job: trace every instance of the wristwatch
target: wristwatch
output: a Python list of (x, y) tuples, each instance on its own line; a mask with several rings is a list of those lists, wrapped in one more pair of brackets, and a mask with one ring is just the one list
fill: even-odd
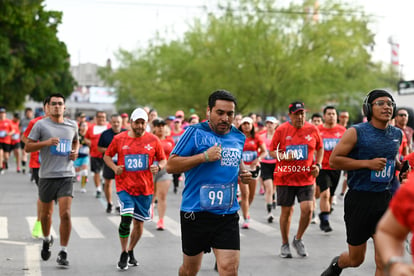
[(390, 274), (390, 270), (392, 265), (398, 263), (403, 263), (405, 262), (403, 258), (404, 257), (398, 256), (392, 256), (386, 263), (383, 268), (384, 274), (384, 275), (389, 276)]

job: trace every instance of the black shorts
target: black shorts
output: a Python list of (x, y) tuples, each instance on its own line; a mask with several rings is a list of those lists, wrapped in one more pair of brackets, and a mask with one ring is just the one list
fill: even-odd
[(336, 187), (338, 183), (340, 176), (341, 171), (339, 170), (321, 170), (319, 173), (318, 177), (316, 178), (316, 182), (320, 189), (320, 193), (334, 186)]
[(48, 203), (54, 200), (57, 201), (61, 197), (73, 197), (73, 177), (67, 177), (63, 178), (40, 178), (38, 188), (39, 186), (39, 199), (43, 202)]
[(277, 185), (276, 187), (277, 199), (277, 205), (286, 207), (290, 207), (294, 205), (295, 201), (295, 197), (297, 197), (298, 201), (298, 202), (307, 201), (313, 201), (314, 193), (314, 185), (300, 186), (285, 186)]
[(272, 179), (273, 181), (273, 176), (275, 168), (276, 163), (261, 163), (261, 176), (263, 180)]
[(225, 215), (218, 215), (207, 212), (186, 212), (180, 211), (181, 232), (182, 246), (183, 253), (189, 256), (195, 256), (202, 252), (207, 253), (211, 252), (211, 248), (235, 250), (240, 250), (239, 216), (238, 213), (236, 213)]
[(103, 158), (101, 158), (91, 157), (90, 160), (91, 167), (91, 171), (95, 173), (100, 173), (102, 171), (104, 163)]
[(39, 186), (39, 169), (41, 168), (32, 168), (32, 175), (36, 185)]
[(13, 151), (15, 149), (20, 149), (20, 143), (15, 143), (17, 144), (11, 145), (10, 146), (11, 151)]
[(22, 141), (20, 141), (20, 148), (23, 149), (24, 149), (25, 145), (26, 144)]
[(102, 174), (104, 179), (115, 179), (115, 174), (113, 170), (105, 164), (103, 166), (103, 174)]
[(0, 143), (0, 150), (3, 150), (5, 152), (9, 152), (7, 153), (11, 152), (11, 145), (9, 144), (4, 143)]
[(370, 192), (350, 190), (346, 193), (344, 208), (344, 216), (347, 238), (347, 243), (354, 246), (358, 246), (364, 244), (375, 232), (377, 224), (385, 212), (391, 198), (391, 194), (389, 191), (379, 192)]

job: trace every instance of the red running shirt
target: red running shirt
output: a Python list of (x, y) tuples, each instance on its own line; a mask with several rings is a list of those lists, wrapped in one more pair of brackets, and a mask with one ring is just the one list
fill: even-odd
[(257, 133), (254, 138), (250, 137), (246, 137), (245, 143), (243, 148), (243, 152), (242, 155), (244, 163), (247, 165), (251, 164), (259, 155), (259, 148), (264, 142), (261, 137)]
[(154, 193), (153, 175), (150, 170), (150, 165), (153, 164), (154, 160), (164, 160), (166, 159), (162, 145), (159, 139), (154, 135), (146, 131), (142, 137), (131, 138), (128, 134), (129, 131), (125, 131), (115, 136), (111, 143), (106, 151), (105, 155), (112, 157), (118, 154), (118, 165), (122, 165), (125, 166), (122, 174), (115, 176), (117, 192), (124, 191), (133, 196), (144, 195), (150, 195)]
[(104, 126), (99, 126), (95, 124), (87, 126), (89, 127), (85, 135), (85, 138), (89, 139), (91, 141), (90, 150), (90, 156), (96, 158), (102, 158), (103, 154), (98, 150), (98, 143), (101, 133), (107, 129), (111, 128), (111, 124), (102, 125)]
[(315, 150), (321, 149), (323, 145), (318, 129), (313, 125), (307, 122), (306, 121), (302, 128), (298, 129), (292, 126), (289, 122), (285, 122), (277, 128), (274, 135), (270, 146), (270, 150), (273, 151), (279, 150), (281, 152), (292, 152), (297, 160), (290, 161), (280, 160), (276, 159), (276, 164), (274, 174), (274, 185), (289, 186), (305, 186), (315, 184), (315, 178), (311, 173)]
[[(40, 168), (40, 151), (30, 152), (29, 168)], [(40, 116), (31, 120), (28, 125), (26, 129), (23, 134), (26, 138), (28, 137), (35, 123), (40, 120), (46, 117), (44, 116)]]
[(7, 134), (10, 133), (13, 129), (12, 121), (11, 120), (6, 118), (7, 119), (1, 120), (0, 121), (0, 143), (9, 144), (11, 144), (11, 136)]
[(322, 124), (317, 127), (318, 128), (323, 142), (324, 152), (322, 164), (322, 169), (327, 170), (335, 170), (329, 166), (329, 159), (335, 146), (336, 146), (340, 139), (342, 137), (346, 130), (346, 128), (338, 124), (332, 128), (327, 128), (322, 125), (324, 124)]

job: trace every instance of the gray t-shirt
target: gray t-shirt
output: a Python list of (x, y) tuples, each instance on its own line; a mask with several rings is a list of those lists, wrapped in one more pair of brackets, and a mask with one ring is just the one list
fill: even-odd
[(69, 155), (72, 149), (72, 142), (78, 140), (78, 127), (75, 121), (71, 120), (65, 118), (63, 123), (55, 123), (48, 117), (47, 117), (36, 122), (28, 137), (29, 139), (37, 141), (44, 141), (56, 136), (61, 140), (57, 146), (47, 146), (40, 149), (41, 166), (40, 167), (39, 174), (40, 178), (53, 178), (74, 177), (75, 173), (73, 161), (69, 159)]

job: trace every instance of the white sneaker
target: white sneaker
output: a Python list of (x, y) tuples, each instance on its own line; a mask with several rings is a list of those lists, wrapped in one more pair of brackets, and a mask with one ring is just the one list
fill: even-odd
[(337, 199), (336, 195), (333, 195), (332, 198), (332, 205), (336, 205), (337, 203)]
[(86, 189), (85, 188), (81, 188), (80, 192), (81, 190), (81, 193), (86, 193)]

